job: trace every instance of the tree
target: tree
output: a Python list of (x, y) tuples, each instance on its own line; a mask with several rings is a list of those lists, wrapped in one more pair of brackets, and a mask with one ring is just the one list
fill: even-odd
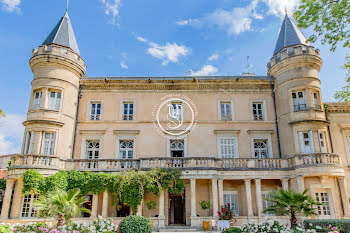
[(0, 109), (0, 117), (5, 117), (5, 116), (4, 112)]
[(290, 219), (291, 228), (294, 228), (297, 224), (296, 214), (300, 213), (306, 216), (317, 215), (316, 208), (313, 207), (322, 204), (316, 201), (311, 197), (306, 195), (307, 189), (302, 193), (299, 193), (292, 190), (285, 190), (281, 189), (276, 192), (270, 193), (270, 198), (266, 198), (266, 200), (271, 202), (274, 204), (263, 211), (266, 212), (271, 212), (276, 215), (280, 216), (285, 215), (289, 215)]
[[(312, 27), (314, 33), (309, 37), (308, 41), (313, 42), (320, 38), (323, 44), (327, 43), (331, 45), (331, 51), (334, 51), (339, 43), (343, 43), (343, 47), (350, 48), (350, 32), (349, 28), (350, 20), (350, 0), (301, 0), (301, 4), (298, 9), (294, 14), (294, 16), (298, 23), (298, 26), (302, 28), (308, 28)], [(335, 95), (336, 99), (350, 102), (350, 86), (348, 83), (341, 91), (337, 91)], [(346, 81), (350, 84), (350, 56), (347, 56), (345, 64), (343, 68), (347, 70)]]
[(90, 210), (80, 207), (89, 200), (86, 196), (79, 196), (81, 190), (77, 189), (72, 189), (66, 192), (66, 191), (59, 189), (54, 190), (56, 191), (49, 191), (46, 195), (40, 196), (38, 200), (34, 202), (34, 208), (38, 211), (37, 216), (43, 218), (52, 217), (57, 220), (57, 225), (60, 226), (66, 225), (66, 223), (69, 223), (71, 218), (76, 217), (83, 212), (90, 213)]

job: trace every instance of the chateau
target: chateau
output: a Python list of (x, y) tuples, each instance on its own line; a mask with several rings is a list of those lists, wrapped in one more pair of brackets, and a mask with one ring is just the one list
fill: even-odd
[[(1, 210), (1, 222), (34, 222), (33, 200), (38, 197), (33, 194), (22, 196), (22, 174), (29, 169), (35, 169), (44, 175), (51, 175), (60, 170), (70, 170), (115, 173), (133, 169), (143, 171), (155, 168), (166, 168), (181, 169), (186, 191), (180, 196), (162, 191), (159, 196), (147, 194), (138, 210), (139, 215), (149, 216), (145, 203), (150, 200), (156, 200), (157, 206), (151, 217), (156, 227), (162, 228), (172, 225), (185, 225), (199, 228), (204, 220), (217, 219), (219, 207), (229, 203), (237, 216), (237, 226), (249, 220), (263, 220), (266, 216), (286, 221), (286, 217), (273, 216), (263, 212), (271, 203), (265, 200), (269, 192), (281, 189), (291, 189), (301, 192), (308, 188), (308, 194), (325, 205), (318, 207), (319, 218), (350, 218), (350, 179), (349, 175), (350, 155), (350, 103), (323, 103), (318, 75), (322, 65), (320, 51), (308, 43), (291, 18), (286, 15), (281, 27), (273, 54), (267, 65), (267, 76), (248, 74), (240, 76), (126, 77), (86, 77), (86, 66), (79, 50), (67, 12), (41, 45), (32, 51), (30, 67), (34, 74), (28, 111), (21, 153), (0, 157), (1, 169), (7, 169), (7, 161), (11, 159)], [(109, 193), (105, 192), (98, 195), (90, 195), (91, 216), (81, 216), (80, 221), (88, 221), (100, 215), (118, 220), (130, 214), (130, 208), (123, 204), (119, 209), (112, 205)], [(204, 200), (210, 200), (212, 204), (209, 211), (202, 210), (199, 203)]]

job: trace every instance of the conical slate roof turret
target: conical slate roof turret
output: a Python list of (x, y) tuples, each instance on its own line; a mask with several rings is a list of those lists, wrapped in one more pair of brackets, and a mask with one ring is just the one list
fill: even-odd
[(306, 45), (310, 45), (307, 41), (307, 40), (293, 21), (286, 13), (285, 17), (283, 21), (279, 35), (274, 52), (274, 55), (284, 48), (287, 47), (300, 44)]
[(79, 49), (76, 40), (72, 26), (68, 15), (68, 14), (67, 10), (64, 16), (63, 16), (45, 40), (42, 45), (55, 44), (60, 45), (71, 48), (73, 51), (80, 55)]

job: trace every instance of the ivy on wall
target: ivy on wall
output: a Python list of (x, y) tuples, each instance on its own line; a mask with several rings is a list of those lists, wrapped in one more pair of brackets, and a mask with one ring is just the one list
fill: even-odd
[(134, 213), (138, 212), (136, 208), (140, 205), (145, 194), (151, 192), (157, 195), (162, 190), (168, 189), (169, 192), (179, 194), (183, 192), (185, 186), (184, 181), (180, 179), (180, 170), (162, 169), (154, 169), (152, 170), (143, 172), (139, 171), (129, 171), (114, 175), (108, 174), (106, 173), (80, 172), (74, 170), (70, 171), (60, 171), (53, 175), (45, 177), (35, 170), (29, 170), (24, 173), (23, 178), (23, 193), (27, 194), (30, 192), (38, 193), (40, 195), (44, 195), (49, 191), (57, 189), (69, 190), (75, 188), (80, 188), (82, 196), (89, 193), (98, 194), (107, 191), (112, 195), (112, 204), (125, 203), (131, 207)]

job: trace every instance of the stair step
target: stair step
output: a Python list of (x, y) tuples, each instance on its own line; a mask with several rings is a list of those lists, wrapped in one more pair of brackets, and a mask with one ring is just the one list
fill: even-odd
[(160, 229), (159, 228), (159, 232), (177, 232), (182, 233), (197, 232), (195, 228), (188, 227), (182, 226), (168, 226), (168, 227)]

